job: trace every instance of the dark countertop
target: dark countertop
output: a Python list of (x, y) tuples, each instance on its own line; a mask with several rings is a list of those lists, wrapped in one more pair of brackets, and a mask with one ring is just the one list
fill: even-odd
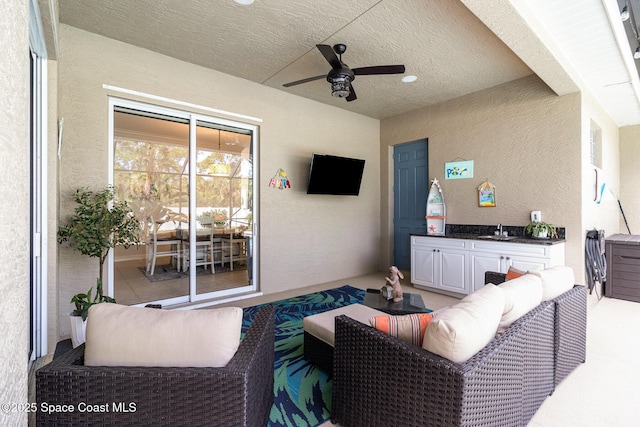
[(426, 233), (412, 233), (411, 236), (419, 236), (439, 238), (448, 238), (483, 241), (490, 242), (520, 243), (543, 245), (552, 245), (566, 242), (566, 240), (562, 238), (554, 239), (537, 239), (525, 236), (517, 236), (515, 239), (505, 240), (482, 238), (476, 234), (455, 233), (443, 235), (430, 235)]
[(503, 226), (503, 231), (507, 231), (510, 236), (516, 236), (515, 239), (506, 240), (482, 238), (479, 236), (484, 236), (493, 235), (497, 227), (494, 225), (465, 225), (447, 224), (445, 228), (445, 235), (430, 235), (427, 233), (413, 233), (410, 235), (417, 236), (444, 238), (449, 238), (495, 242), (518, 243), (544, 245), (553, 245), (565, 242), (565, 227), (557, 227), (557, 233), (560, 238), (548, 239), (539, 239), (533, 238), (524, 234), (524, 227), (518, 226)]

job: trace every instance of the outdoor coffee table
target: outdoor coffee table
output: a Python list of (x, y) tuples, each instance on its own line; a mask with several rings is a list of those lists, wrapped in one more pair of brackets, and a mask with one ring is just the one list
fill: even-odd
[(369, 324), (369, 319), (373, 317), (386, 315), (386, 313), (361, 304), (351, 304), (339, 308), (308, 316), (303, 319), (304, 337), (304, 358), (319, 366), (328, 373), (332, 373), (333, 363), (333, 352), (335, 328), (335, 317), (345, 315), (364, 324)]
[(399, 315), (419, 313), (428, 313), (433, 311), (425, 307), (421, 294), (409, 293), (403, 293), (403, 300), (399, 302), (394, 302), (392, 299), (388, 300), (382, 296), (381, 291), (377, 289), (367, 289), (366, 292), (363, 304), (369, 307), (394, 315)]
[(333, 352), (335, 317), (341, 315), (345, 315), (366, 324), (370, 318), (381, 315), (402, 315), (418, 313), (428, 313), (432, 311), (426, 308), (420, 294), (404, 293), (404, 300), (397, 303), (382, 297), (380, 290), (367, 289), (363, 304), (353, 304), (303, 318), (304, 338), (304, 358), (310, 360), (331, 375), (333, 364)]

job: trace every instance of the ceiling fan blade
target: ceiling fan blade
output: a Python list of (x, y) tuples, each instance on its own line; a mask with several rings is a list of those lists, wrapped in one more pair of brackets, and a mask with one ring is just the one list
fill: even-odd
[(316, 76), (288, 83), (282, 85), (285, 87), (289, 87), (309, 82), (317, 80), (326, 78), (326, 75), (322, 75)]
[(385, 66), (376, 66), (364, 67), (356, 68), (352, 69), (355, 75), (368, 75), (391, 74), (401, 74), (405, 72), (405, 65), (387, 65)]
[(331, 46), (327, 45), (317, 44), (319, 45), (315, 45), (325, 58), (334, 69), (338, 69), (342, 68), (342, 64)]
[(350, 84), (350, 90), (349, 94), (346, 98), (346, 101), (349, 102), (357, 99), (357, 97), (354, 89), (352, 84)]

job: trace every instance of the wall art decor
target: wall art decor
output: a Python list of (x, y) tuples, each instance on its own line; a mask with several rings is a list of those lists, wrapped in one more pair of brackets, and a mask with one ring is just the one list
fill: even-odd
[(495, 186), (487, 180), (481, 184), (478, 188), (479, 204), (480, 207), (496, 207), (496, 197), (495, 190), (496, 192)]
[(474, 160), (463, 160), (450, 162), (445, 163), (445, 179), (464, 179), (473, 178), (474, 172)]
[(432, 235), (445, 235), (446, 223), (446, 207), (443, 193), (437, 178), (434, 178), (431, 182), (430, 190), (427, 197), (426, 210), (427, 234)]
[(270, 180), (269, 187), (276, 188), (282, 190), (290, 187), (290, 182), (285, 171), (280, 168)]

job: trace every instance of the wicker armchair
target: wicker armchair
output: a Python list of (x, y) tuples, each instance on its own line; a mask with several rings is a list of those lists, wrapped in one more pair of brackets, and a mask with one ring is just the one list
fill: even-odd
[(406, 426), (525, 426), (545, 398), (553, 389), (553, 330), (554, 304), (546, 303), (537, 307), (516, 321), (502, 334), (466, 362), (459, 364), (397, 339), (345, 316), (336, 317), (334, 361), (333, 373), (334, 377), (332, 409), (332, 420), (345, 427), (358, 426), (366, 427), (399, 425)]
[[(38, 426), (118, 425), (192, 426), (265, 426), (273, 403), (274, 369), (274, 315), (272, 307), (266, 306), (258, 312), (232, 360), (223, 368), (106, 367), (84, 367), (84, 344), (57, 358), (36, 372), (36, 395), (38, 410), (36, 421)], [(73, 412), (61, 411), (66, 407), (52, 405), (69, 405)], [(48, 407), (51, 413), (41, 410)]]
[[(580, 285), (575, 285), (572, 289), (550, 301), (555, 304), (555, 318), (554, 322), (555, 344), (555, 359), (554, 386), (556, 386), (578, 366), (586, 361), (586, 336), (587, 302), (587, 287)], [(506, 280), (506, 274), (488, 271), (485, 274), (485, 283), (492, 283), (498, 285)]]

